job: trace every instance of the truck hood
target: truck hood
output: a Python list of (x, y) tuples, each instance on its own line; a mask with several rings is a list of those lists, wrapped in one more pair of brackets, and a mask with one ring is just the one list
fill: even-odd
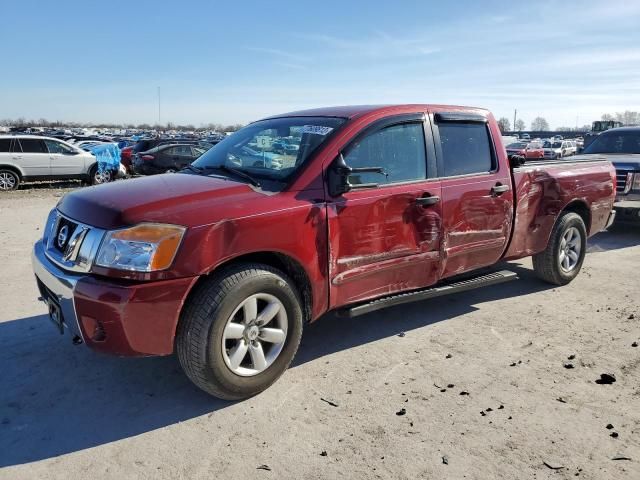
[(613, 163), (616, 168), (627, 169), (636, 169), (640, 170), (640, 154), (584, 154), (582, 155), (577, 155), (569, 158), (580, 160), (588, 160), (592, 159), (607, 160)]
[(103, 229), (113, 229), (145, 222), (166, 223), (194, 227), (215, 223), (223, 219), (234, 218), (269, 209), (275, 195), (257, 190), (244, 183), (240, 183), (230, 179), (184, 174), (165, 174), (118, 182), (81, 189), (66, 195), (58, 204), (58, 210), (73, 220)]

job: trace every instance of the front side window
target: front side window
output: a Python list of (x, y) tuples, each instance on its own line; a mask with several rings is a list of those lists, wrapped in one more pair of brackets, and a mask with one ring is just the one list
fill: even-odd
[(44, 140), (45, 143), (48, 149), (49, 153), (54, 154), (71, 154), (75, 152), (72, 149), (64, 144), (53, 140)]
[(345, 122), (344, 118), (330, 117), (286, 117), (259, 121), (244, 127), (214, 146), (201, 156), (193, 165), (206, 170), (226, 167), (242, 171), (254, 177), (279, 181), (285, 180), (301, 167), (316, 149), (322, 144), (329, 134)]
[(41, 139), (21, 138), (20, 141), (24, 153), (38, 153), (47, 154), (49, 153), (46, 144)]
[(353, 168), (372, 167), (381, 167), (385, 169), (387, 176), (374, 173), (360, 173), (351, 175), (349, 180), (352, 185), (371, 183), (384, 184), (420, 180), (426, 178), (426, 160), (424, 131), (422, 123), (407, 123), (387, 127), (370, 134), (352, 144), (344, 155), (345, 161), (348, 166)]
[(443, 122), (438, 124), (438, 128), (443, 159), (442, 158), (444, 176), (452, 176), (484, 173), (491, 172), (495, 167), (491, 149), (491, 145), (486, 124), (482, 123)]

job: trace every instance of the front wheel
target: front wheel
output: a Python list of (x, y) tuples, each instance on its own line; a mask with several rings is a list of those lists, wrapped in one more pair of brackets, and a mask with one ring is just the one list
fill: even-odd
[(300, 297), (291, 280), (283, 273), (269, 266), (258, 264), (245, 264), (226, 269), (214, 275), (199, 286), (189, 298), (182, 313), (176, 337), (176, 348), (179, 360), (186, 374), (196, 386), (215, 396), (227, 400), (237, 400), (253, 396), (266, 389), (280, 377), (288, 367), (298, 348), (301, 339), (303, 319)]
[(113, 179), (113, 173), (109, 170), (100, 168), (96, 166), (91, 169), (90, 175), (90, 185), (98, 185), (111, 182)]
[(533, 265), (536, 275), (546, 282), (557, 285), (564, 285), (569, 283), (578, 275), (585, 257), (587, 233), (583, 219), (578, 214), (571, 212), (564, 212), (559, 218), (553, 228), (547, 248), (542, 252), (533, 256)]

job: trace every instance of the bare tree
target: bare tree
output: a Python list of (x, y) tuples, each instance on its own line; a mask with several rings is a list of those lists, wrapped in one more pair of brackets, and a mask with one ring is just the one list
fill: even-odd
[(638, 112), (630, 111), (626, 111), (622, 113), (617, 111), (615, 118), (616, 120), (621, 122), (625, 125), (636, 125), (640, 123), (640, 115)]
[(531, 130), (534, 131), (546, 131), (550, 129), (549, 123), (547, 121), (544, 117), (536, 117), (532, 122), (531, 126)]
[(514, 126), (514, 129), (519, 132), (525, 130), (526, 126), (525, 122), (521, 119), (517, 119)]
[(500, 129), (502, 133), (503, 133), (507, 132), (511, 130), (509, 119), (505, 117), (501, 117), (497, 122)]

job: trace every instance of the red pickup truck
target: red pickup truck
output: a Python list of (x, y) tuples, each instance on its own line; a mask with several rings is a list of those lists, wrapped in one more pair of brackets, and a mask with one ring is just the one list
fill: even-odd
[(226, 399), (242, 399), (264, 390), (286, 370), (297, 350), (304, 325), (332, 310), (351, 317), (385, 307), (512, 280), (515, 273), (488, 268), (503, 260), (533, 256), (534, 270), (544, 280), (560, 286), (569, 282), (580, 272), (588, 238), (611, 223), (616, 181), (612, 163), (596, 159), (544, 161), (523, 164), (522, 157), (507, 157), (494, 116), (482, 109), (433, 105), (327, 107), (275, 116), (251, 124), (225, 139), (184, 171), (83, 189), (66, 195), (48, 217), (43, 237), (33, 249), (33, 265), (42, 299), (48, 304), (49, 315), (61, 333), (68, 329), (75, 344), (84, 343), (99, 351), (125, 356), (164, 355), (175, 353), (189, 378), (203, 390)]

